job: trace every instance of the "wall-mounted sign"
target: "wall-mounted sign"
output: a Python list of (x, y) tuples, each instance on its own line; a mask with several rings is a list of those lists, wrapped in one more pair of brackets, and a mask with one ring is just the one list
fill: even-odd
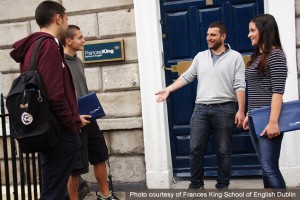
[(83, 62), (86, 63), (103, 62), (112, 61), (123, 60), (125, 59), (124, 52), (124, 41), (125, 40), (122, 39), (118, 40), (102, 40), (87, 42), (84, 44), (82, 54), (83, 52)]

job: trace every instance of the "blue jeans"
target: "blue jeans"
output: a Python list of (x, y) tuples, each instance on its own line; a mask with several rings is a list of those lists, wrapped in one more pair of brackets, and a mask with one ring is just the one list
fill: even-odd
[(251, 117), (249, 117), (249, 123), (248, 121), (249, 127), (250, 135), (255, 149), (261, 164), (263, 174), (263, 178), (264, 188), (268, 188), (285, 189), (286, 185), (283, 177), (280, 171), (279, 166), (279, 160), (282, 140), (284, 134), (282, 133), (277, 137), (270, 139), (266, 136), (257, 136), (254, 128), (253, 121)]
[(236, 111), (234, 102), (228, 102), (230, 103), (218, 104), (207, 105), (201, 104), (196, 104), (191, 120), (190, 145), (190, 156), (191, 178), (190, 188), (199, 188), (204, 186), (203, 178), (204, 174), (203, 166), (204, 164), (204, 156), (206, 145), (211, 134), (214, 141), (215, 152), (218, 159), (218, 175), (216, 187), (219, 189), (228, 187), (231, 175), (231, 150), (232, 132), (234, 123), (234, 119)]

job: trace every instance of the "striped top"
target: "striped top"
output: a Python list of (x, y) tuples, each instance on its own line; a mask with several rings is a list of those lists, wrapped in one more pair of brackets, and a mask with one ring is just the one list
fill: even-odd
[(284, 52), (280, 49), (273, 49), (267, 58), (268, 67), (263, 74), (261, 73), (257, 73), (256, 67), (257, 67), (259, 60), (260, 55), (251, 65), (246, 68), (245, 77), (246, 75), (248, 94), (248, 113), (251, 117), (251, 110), (253, 109), (271, 105), (272, 95), (274, 93), (284, 94), (285, 86), (287, 75), (287, 69), (286, 58)]

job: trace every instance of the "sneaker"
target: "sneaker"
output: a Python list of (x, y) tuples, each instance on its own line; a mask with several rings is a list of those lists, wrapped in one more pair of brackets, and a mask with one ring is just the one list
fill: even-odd
[(118, 198), (113, 195), (111, 195), (108, 197), (102, 197), (100, 193), (99, 195), (96, 191), (97, 200), (120, 200)]
[(224, 184), (220, 184), (218, 183), (215, 185), (216, 189), (221, 189), (219, 190), (226, 189), (224, 190), (228, 189), (228, 185)]

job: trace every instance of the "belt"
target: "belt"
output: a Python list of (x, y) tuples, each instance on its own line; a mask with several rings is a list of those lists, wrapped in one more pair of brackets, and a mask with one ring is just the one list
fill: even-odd
[(229, 102), (220, 103), (212, 104), (200, 104), (198, 105), (209, 106), (217, 106), (231, 104), (235, 104), (235, 102), (231, 101)]

